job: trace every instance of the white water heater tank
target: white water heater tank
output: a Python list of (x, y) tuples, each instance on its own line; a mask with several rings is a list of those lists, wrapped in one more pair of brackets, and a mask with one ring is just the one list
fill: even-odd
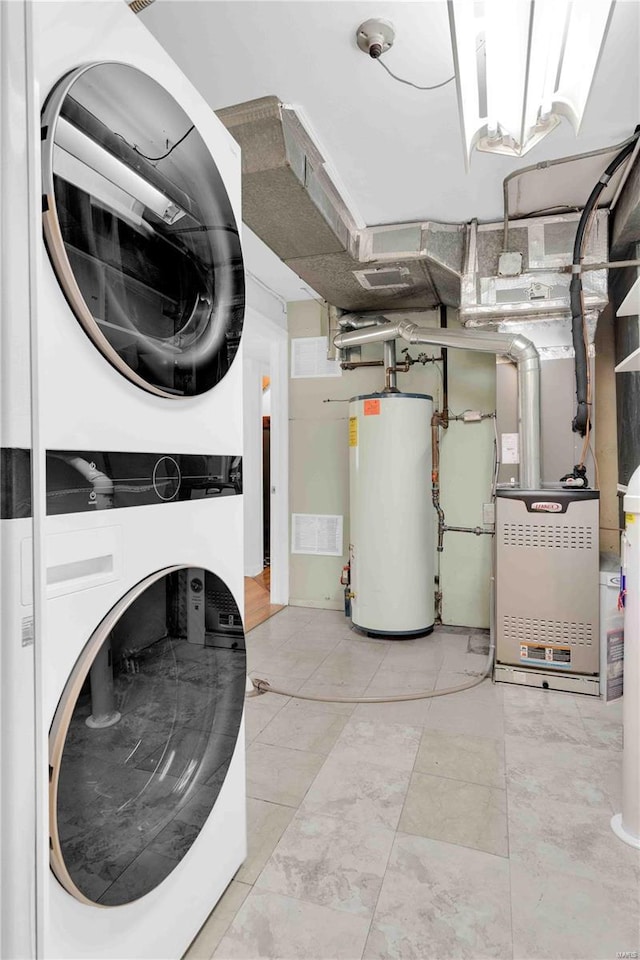
[(434, 623), (434, 511), (431, 495), (431, 420), (433, 412), (432, 396), (399, 392), (373, 394), (352, 398), (349, 408), (351, 613), (353, 625), (371, 634), (405, 638), (430, 632)]

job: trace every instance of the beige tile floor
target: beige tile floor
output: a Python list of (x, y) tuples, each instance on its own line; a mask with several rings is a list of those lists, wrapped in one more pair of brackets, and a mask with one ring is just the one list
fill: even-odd
[[(249, 856), (187, 954), (188, 960), (238, 958), (280, 960), (511, 958), (517, 960), (614, 958), (640, 950), (640, 865), (638, 855), (610, 832), (609, 817), (621, 807), (621, 709), (571, 695), (485, 683), (479, 687), (444, 698), (393, 704), (357, 705), (302, 701), (269, 694), (246, 702)], [(441, 628), (431, 637), (404, 642), (371, 640), (354, 633), (340, 613), (289, 607), (247, 635), (250, 674), (298, 690), (356, 696), (439, 688), (460, 682), (483, 667), (482, 636)]]

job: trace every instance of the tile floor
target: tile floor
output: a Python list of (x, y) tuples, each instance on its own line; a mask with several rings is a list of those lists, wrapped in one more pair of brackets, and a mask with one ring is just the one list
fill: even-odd
[[(640, 867), (638, 854), (618, 841), (609, 829), (610, 816), (621, 808), (621, 709), (575, 696), (485, 683), (471, 690), (443, 698), (394, 704), (354, 705), (293, 700), (271, 694), (247, 701), (249, 856), (187, 954), (187, 959), (278, 958), (285, 960), (498, 958), (576, 960), (638, 956)], [(485, 636), (442, 628), (429, 638), (400, 642), (375, 641), (352, 632), (340, 612), (287, 608), (248, 634), (249, 673), (296, 690), (360, 696), (436, 688), (456, 684), (483, 667)]]

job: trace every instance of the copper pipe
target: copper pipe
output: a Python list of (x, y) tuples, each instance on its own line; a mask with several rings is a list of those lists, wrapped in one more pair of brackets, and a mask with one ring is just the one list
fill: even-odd
[(439, 479), (439, 439), (438, 430), (440, 423), (440, 417), (438, 412), (433, 414), (431, 422), (432, 440), (432, 483), (438, 483)]
[(382, 360), (371, 360), (369, 361), (355, 361), (351, 362), (345, 361), (340, 363), (341, 369), (348, 370), (352, 370), (358, 367), (365, 367), (382, 366), (384, 365)]
[(432, 417), (431, 423), (432, 437), (432, 502), (438, 516), (438, 530), (437, 553), (443, 552), (443, 538), (445, 526), (445, 515), (440, 503), (439, 470), (439, 430), (441, 423), (442, 416), (439, 412), (435, 412)]
[(494, 535), (494, 530), (488, 530), (478, 526), (474, 527), (465, 527), (444, 525), (444, 532), (452, 532), (471, 533), (477, 536), (486, 535)]
[(411, 365), (409, 361), (405, 361), (404, 363), (395, 365), (395, 366), (386, 368), (385, 383), (385, 392), (397, 392), (395, 377), (395, 373), (409, 373)]

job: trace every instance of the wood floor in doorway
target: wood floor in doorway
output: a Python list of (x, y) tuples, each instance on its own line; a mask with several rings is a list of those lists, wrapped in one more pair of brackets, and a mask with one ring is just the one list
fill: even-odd
[(265, 568), (261, 574), (256, 577), (245, 577), (245, 631), (248, 632), (255, 627), (283, 609), (282, 605), (270, 604), (270, 568)]

